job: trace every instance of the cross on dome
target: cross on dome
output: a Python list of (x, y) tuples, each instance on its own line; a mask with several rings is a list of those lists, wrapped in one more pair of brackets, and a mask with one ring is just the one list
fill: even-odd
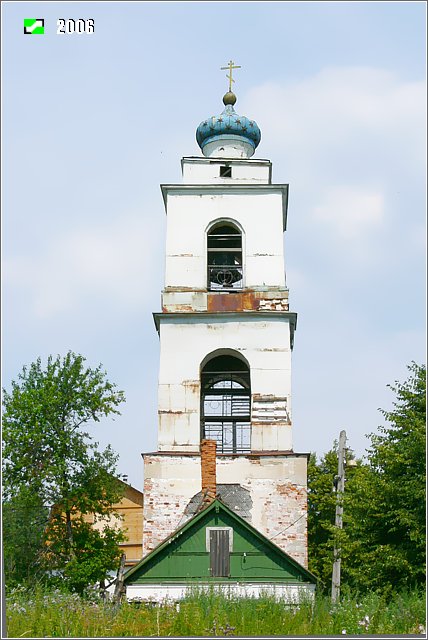
[(241, 66), (237, 65), (236, 66), (232, 60), (230, 60), (227, 67), (221, 67), (221, 70), (225, 70), (229, 69), (230, 75), (225, 74), (227, 75), (226, 76), (229, 80), (229, 92), (233, 91), (232, 90), (232, 82), (236, 82), (235, 81), (232, 76), (232, 70), (235, 69), (241, 68)]
[(224, 110), (218, 115), (204, 120), (198, 127), (196, 133), (197, 142), (205, 156), (210, 157), (214, 156), (233, 157), (251, 157), (259, 143), (261, 136), (260, 129), (254, 121), (235, 113), (234, 106), (237, 100), (236, 96), (232, 91), (232, 82), (236, 81), (232, 77), (233, 70), (242, 67), (230, 60), (227, 66), (220, 69), (230, 71), (226, 76), (229, 80), (229, 90), (223, 97)]

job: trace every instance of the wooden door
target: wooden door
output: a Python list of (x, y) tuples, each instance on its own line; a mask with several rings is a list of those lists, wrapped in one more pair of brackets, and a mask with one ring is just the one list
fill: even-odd
[(230, 552), (229, 539), (230, 531), (223, 529), (212, 529), (210, 532), (210, 572), (212, 577), (230, 577)]

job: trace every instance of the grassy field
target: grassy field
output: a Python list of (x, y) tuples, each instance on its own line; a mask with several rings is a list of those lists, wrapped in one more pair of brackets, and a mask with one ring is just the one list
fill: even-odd
[(166, 602), (160, 606), (125, 603), (116, 606), (111, 603), (104, 603), (95, 598), (83, 599), (76, 595), (44, 591), (40, 588), (30, 592), (20, 587), (10, 592), (6, 598), (7, 612), (7, 633), (9, 638), (66, 637), (94, 637), (207, 636), (320, 635), (425, 634), (425, 594), (421, 592), (402, 593), (392, 596), (387, 600), (376, 593), (357, 598), (345, 597), (333, 607), (328, 597), (318, 595), (313, 603), (302, 603), (297, 607), (291, 608), (269, 597), (254, 599), (240, 599), (226, 598), (215, 593), (203, 594), (194, 593), (178, 604)]

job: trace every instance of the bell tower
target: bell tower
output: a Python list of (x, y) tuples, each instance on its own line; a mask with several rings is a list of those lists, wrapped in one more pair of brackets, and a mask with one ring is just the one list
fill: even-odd
[(288, 184), (273, 184), (271, 161), (252, 158), (262, 136), (256, 122), (235, 112), (236, 95), (232, 92), (232, 70), (236, 67), (230, 62), (229, 90), (223, 98), (224, 108), (220, 115), (207, 118), (197, 127), (196, 138), (203, 155), (181, 159), (183, 183), (161, 185), (167, 218), (165, 286), (162, 295), (162, 312), (153, 314), (160, 341), (160, 364), (158, 398), (158, 451), (143, 455), (145, 465), (144, 554), (150, 551), (196, 511), (201, 499), (201, 440), (216, 441), (217, 494), (227, 503), (302, 565), (307, 565), (306, 512), (306, 475), (308, 454), (294, 452), (292, 446), (291, 361), (297, 315), (290, 310), (285, 275), (283, 236), (287, 223)]

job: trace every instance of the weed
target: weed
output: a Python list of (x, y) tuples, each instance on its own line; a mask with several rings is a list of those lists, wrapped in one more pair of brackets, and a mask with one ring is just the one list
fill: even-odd
[(326, 595), (319, 594), (314, 599), (292, 604), (268, 596), (239, 598), (214, 591), (191, 591), (181, 602), (145, 603), (123, 603), (119, 606), (102, 600), (92, 593), (85, 598), (58, 590), (48, 592), (39, 586), (32, 589), (17, 588), (9, 591), (6, 600), (8, 637), (49, 637), (76, 638), (89, 637), (210, 636), (214, 637), (293, 636), (327, 635), (424, 634), (426, 626), (425, 617), (425, 595), (422, 591), (404, 592), (387, 597), (375, 592), (360, 596), (346, 595), (334, 606)]

